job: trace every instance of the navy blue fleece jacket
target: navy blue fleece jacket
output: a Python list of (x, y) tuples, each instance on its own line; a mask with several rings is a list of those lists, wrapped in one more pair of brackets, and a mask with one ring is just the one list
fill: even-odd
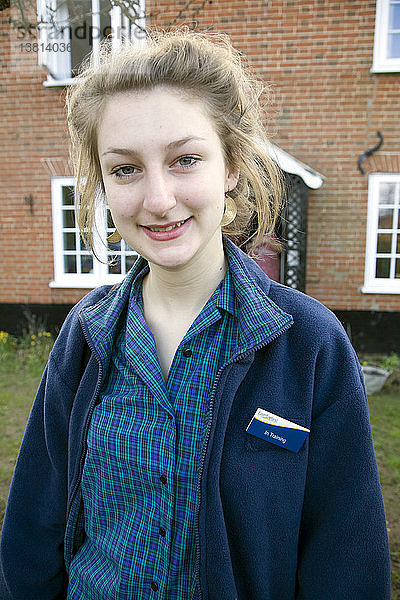
[[(268, 316), (260, 312), (260, 324), (267, 318), (270, 326), (261, 345), (244, 350), (220, 371), (215, 381), (211, 401), (211, 423), (199, 472), (198, 554), (196, 567), (200, 582), (202, 600), (386, 600), (390, 599), (389, 554), (384, 511), (372, 443), (367, 404), (360, 366), (344, 331), (334, 315), (315, 300), (270, 280), (249, 257), (236, 248), (237, 254), (247, 274), (243, 284), (246, 293), (259, 294), (268, 305)], [(5, 517), (1, 545), (0, 600), (52, 600), (65, 598), (69, 561), (81, 541), (83, 529), (80, 484), (85, 455), (87, 430), (106, 368), (92, 344), (85, 325), (85, 310), (101, 301), (106, 320), (122, 288), (102, 287), (88, 294), (69, 314), (53, 348), (30, 416), (17, 463)], [(297, 454), (249, 434), (245, 429), (259, 407), (310, 429), (310, 435)], [(111, 327), (110, 335), (117, 330), (117, 323)]]

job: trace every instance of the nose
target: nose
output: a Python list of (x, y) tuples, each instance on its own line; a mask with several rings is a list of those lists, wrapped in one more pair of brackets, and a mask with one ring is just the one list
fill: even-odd
[(164, 216), (176, 206), (176, 201), (174, 192), (171, 183), (167, 181), (167, 176), (160, 172), (155, 172), (153, 171), (146, 174), (145, 181), (145, 186), (143, 200), (143, 208), (148, 212), (158, 216)]

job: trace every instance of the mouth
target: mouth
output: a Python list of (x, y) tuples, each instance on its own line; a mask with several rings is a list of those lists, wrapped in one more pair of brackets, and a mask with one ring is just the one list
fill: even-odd
[(164, 226), (159, 226), (155, 225), (147, 226), (143, 225), (144, 228), (154, 232), (166, 232), (171, 231), (180, 227), (191, 217), (187, 217), (189, 218), (183, 220), (168, 224)]

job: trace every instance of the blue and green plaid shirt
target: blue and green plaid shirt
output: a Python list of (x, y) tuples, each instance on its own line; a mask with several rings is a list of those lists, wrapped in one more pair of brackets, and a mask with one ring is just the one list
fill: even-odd
[[(228, 266), (225, 278), (211, 296), (183, 338), (175, 354), (166, 383), (163, 378), (152, 333), (144, 320), (141, 291), (143, 278), (150, 268), (139, 261), (133, 268), (132, 288), (127, 315), (116, 339), (108, 372), (100, 394), (100, 401), (94, 412), (88, 434), (88, 447), (82, 482), (86, 535), (84, 543), (72, 560), (69, 573), (68, 600), (122, 599), (139, 600), (158, 598), (165, 600), (188, 600), (196, 597), (195, 565), (196, 543), (194, 526), (197, 504), (198, 467), (207, 426), (211, 389), (219, 368), (235, 354), (239, 343), (238, 311), (233, 274)], [(95, 344), (97, 339), (105, 354), (111, 354), (110, 349), (105, 348), (98, 317), (94, 314), (88, 324), (90, 334)]]

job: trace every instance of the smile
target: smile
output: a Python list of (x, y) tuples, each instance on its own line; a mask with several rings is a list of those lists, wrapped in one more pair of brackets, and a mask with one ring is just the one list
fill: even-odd
[(174, 224), (163, 227), (159, 226), (158, 227), (154, 226), (143, 226), (150, 230), (156, 232), (167, 232), (180, 227), (189, 219), (184, 219), (184, 220), (174, 223)]
[(153, 240), (157, 242), (167, 242), (175, 239), (179, 237), (183, 236), (190, 226), (192, 221), (192, 217), (187, 217), (189, 218), (183, 220), (172, 223), (169, 223), (164, 226), (160, 226), (155, 224), (150, 225), (142, 226), (144, 232), (146, 236)]

